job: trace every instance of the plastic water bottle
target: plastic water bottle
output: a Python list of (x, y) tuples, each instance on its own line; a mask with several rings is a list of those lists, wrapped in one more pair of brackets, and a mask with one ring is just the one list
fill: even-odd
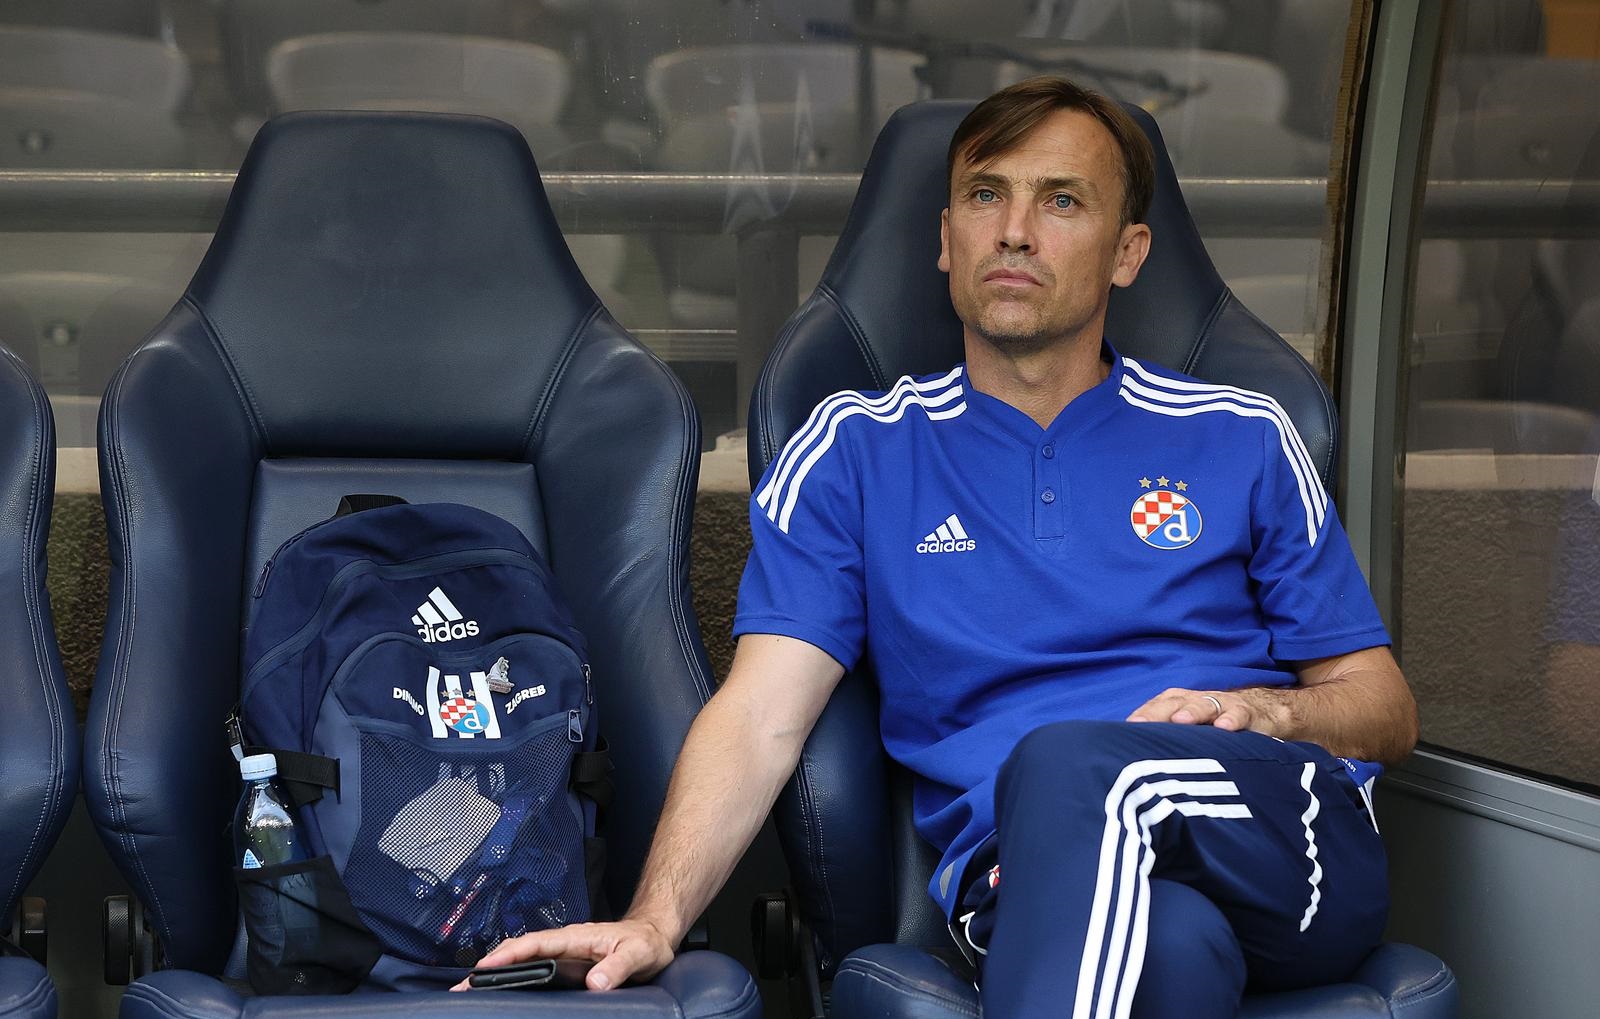
[(295, 821), (290, 800), (276, 779), (278, 762), (273, 754), (258, 754), (244, 757), (239, 764), (245, 788), (234, 818), (235, 858), (241, 867), (248, 869), (306, 860), (309, 856), (301, 833)]

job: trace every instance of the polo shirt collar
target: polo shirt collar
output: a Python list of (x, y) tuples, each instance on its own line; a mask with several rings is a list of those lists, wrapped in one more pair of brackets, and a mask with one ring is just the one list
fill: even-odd
[(1108, 341), (1102, 340), (1101, 358), (1110, 363), (1110, 370), (1106, 378), (1071, 401), (1046, 428), (1042, 428), (1022, 411), (999, 399), (976, 390), (968, 380), (965, 387), (969, 414), (964, 415), (983, 427), (998, 430), (1020, 442), (1031, 446), (1045, 438), (1059, 440), (1074, 436), (1103, 420), (1120, 404), (1119, 392), (1125, 369), (1123, 359)]

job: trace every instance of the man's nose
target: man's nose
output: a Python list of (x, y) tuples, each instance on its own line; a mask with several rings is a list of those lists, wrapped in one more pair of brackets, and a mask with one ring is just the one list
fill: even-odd
[(999, 251), (1030, 253), (1033, 246), (1033, 233), (1032, 210), (1027, 203), (1018, 202), (1008, 206), (997, 245)]

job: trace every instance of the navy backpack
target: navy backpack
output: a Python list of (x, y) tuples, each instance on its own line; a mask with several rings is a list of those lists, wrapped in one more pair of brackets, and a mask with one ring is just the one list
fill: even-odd
[(336, 516), (290, 538), (269, 558), (254, 588), (244, 646), (239, 722), (248, 752), (274, 752), (313, 860), (236, 872), (249, 940), (250, 984), (262, 993), (329, 993), (365, 985), (407, 990), (450, 983), (505, 937), (594, 918), (603, 854), (596, 832), (597, 811), (609, 797), (609, 764), (599, 743), (586, 649), (544, 561), (515, 526), (489, 513), (457, 504), (410, 505), (388, 496), (348, 496)]

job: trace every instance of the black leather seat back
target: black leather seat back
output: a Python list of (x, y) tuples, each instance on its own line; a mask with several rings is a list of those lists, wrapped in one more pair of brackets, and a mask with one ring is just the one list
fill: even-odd
[(46, 544), (50, 524), (56, 462), (52, 416), (45, 392), (11, 351), (0, 346), (0, 604), (7, 606), (0, 623), (0, 813), (0, 921), (6, 920), (39, 869), (69, 815), (78, 785), (79, 741), (74, 709), (66, 686), (46, 590)]
[[(972, 103), (937, 100), (899, 110), (879, 134), (846, 225), (817, 289), (789, 320), (762, 372), (750, 408), (750, 469), (753, 484), (819, 400), (841, 389), (884, 390), (899, 376), (943, 370), (963, 359), (960, 324), (949, 301), (947, 277), (937, 267), (940, 210), (946, 206), (945, 158), (950, 138)], [(938, 857), (911, 830), (906, 778), (885, 760), (877, 734), (876, 698), (865, 670), (847, 679), (808, 742), (800, 770), (780, 801), (778, 821), (807, 920), (819, 934), (826, 966), (856, 947), (885, 940), (947, 947), (949, 935), (924, 888)], [(1310, 366), (1275, 333), (1240, 304), (1216, 273), (1187, 209), (1157, 126), (1143, 110), (1128, 107), (1156, 150), (1157, 181), (1150, 214), (1153, 248), (1135, 284), (1112, 293), (1105, 334), (1119, 351), (1219, 383), (1266, 393), (1277, 399), (1293, 419), (1326, 483), (1336, 462), (1336, 418), (1331, 396)]]
[(544, 552), (590, 646), (603, 732), (612, 744), (619, 796), (608, 817), (611, 899), (628, 901), (682, 737), (711, 686), (687, 592), (687, 540), (698, 468), (699, 420), (672, 372), (606, 314), (563, 242), (527, 146), (511, 127), (483, 118), (413, 114), (313, 113), (272, 120), (253, 143), (209, 252), (179, 305), (113, 378), (102, 409), (102, 475), (114, 564), (110, 612), (92, 711), (88, 793), (91, 812), (175, 965), (218, 973), (235, 922), (224, 830), (238, 782), (217, 727), (236, 697), (240, 635), (249, 589), (271, 549), (304, 526), (332, 515), (340, 495), (365, 491), (474, 504), (510, 519)]
[(479, 118), (408, 115), (324, 114), (283, 116), (262, 129), (244, 165), (223, 222), (184, 299), (212, 330), (245, 387), (244, 397), (273, 456), (343, 455), (520, 459), (541, 397), (584, 320), (602, 312), (563, 240), (524, 142), (513, 128)]

